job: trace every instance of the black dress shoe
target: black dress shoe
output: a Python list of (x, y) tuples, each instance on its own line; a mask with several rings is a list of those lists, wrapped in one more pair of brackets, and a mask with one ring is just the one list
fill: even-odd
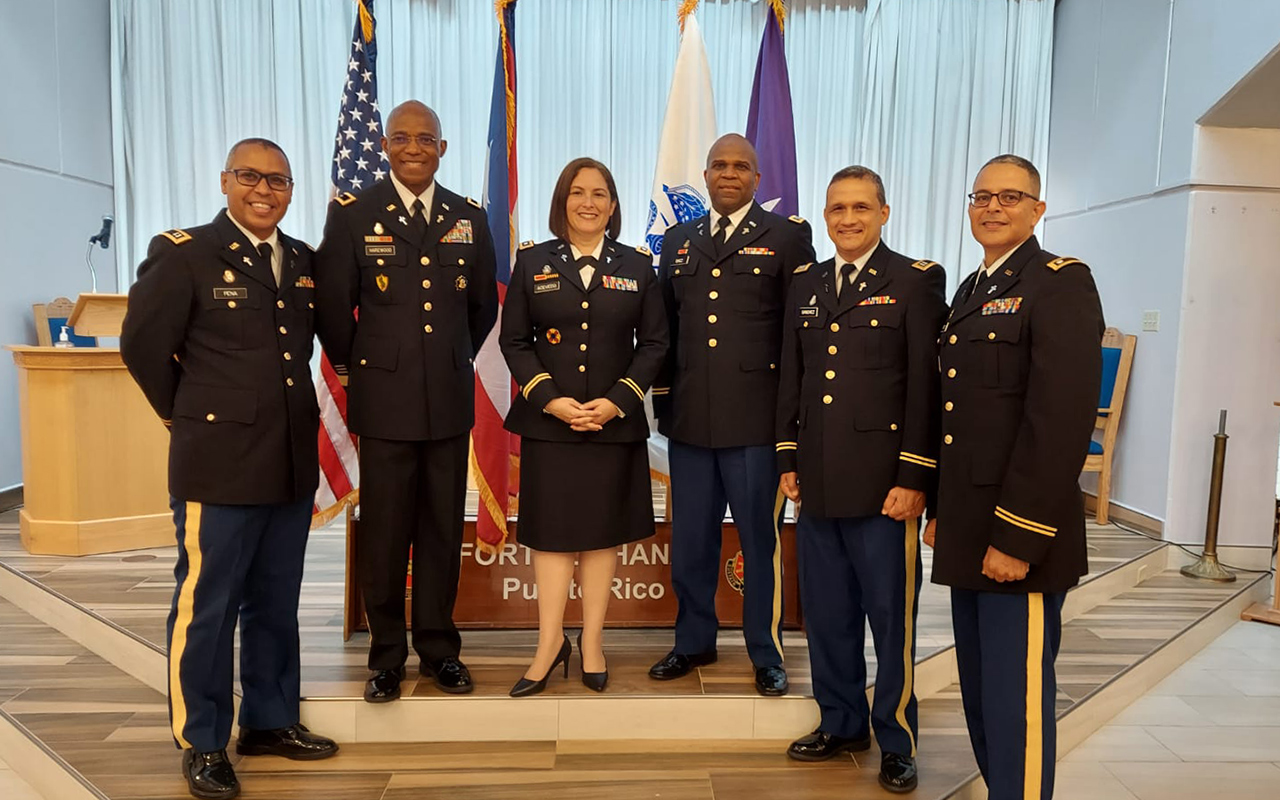
[(274, 755), (293, 760), (307, 761), (329, 758), (338, 752), (338, 745), (331, 739), (313, 734), (303, 724), (295, 724), (285, 728), (270, 730), (252, 730), (241, 727), (236, 746), (236, 752), (241, 755), (251, 756), (260, 755)]
[(404, 677), (404, 667), (393, 670), (376, 670), (367, 682), (364, 693), (364, 699), (371, 703), (380, 703), (393, 701), (399, 699), (401, 695), (401, 689), (400, 684)]
[(868, 750), (871, 745), (870, 737), (858, 738), (839, 737), (819, 729), (794, 741), (787, 749), (787, 755), (794, 760), (813, 762), (828, 760), (843, 752), (860, 752)]
[(240, 791), (238, 780), (227, 757), (225, 749), (207, 752), (197, 752), (192, 749), (185, 749), (183, 755), (183, 770), (190, 792), (194, 797), (210, 800), (221, 800), (237, 797)]
[(581, 679), (584, 686), (596, 692), (603, 692), (607, 686), (609, 675), (607, 668), (601, 672), (586, 672), (582, 655), (582, 635), (580, 631), (577, 638), (577, 643), (580, 656), (582, 676)]
[(468, 669), (457, 657), (450, 656), (434, 662), (423, 662), (420, 669), (421, 674), (434, 680), (435, 686), (446, 693), (457, 694), (470, 693), (474, 691), (474, 685)]
[(755, 673), (755, 685), (759, 694), (766, 696), (781, 696), (786, 695), (789, 689), (789, 683), (787, 674), (783, 666), (772, 666), (768, 667), (757, 667)]
[(521, 697), (535, 695), (544, 691), (551, 673), (555, 671), (556, 667), (563, 664), (563, 675), (567, 679), (569, 671), (569, 662), (572, 650), (569, 637), (564, 635), (562, 645), (546, 674), (540, 680), (533, 680), (522, 676), (509, 691), (510, 697)]
[(673, 651), (650, 668), (649, 673), (650, 677), (657, 680), (670, 680), (683, 677), (697, 667), (711, 664), (717, 661), (717, 652), (714, 650), (703, 653), (695, 654), (681, 654)]
[(882, 754), (882, 760), (879, 775), (879, 782), (883, 788), (890, 792), (897, 793), (907, 793), (916, 789), (918, 781), (916, 763), (913, 757), (887, 752)]

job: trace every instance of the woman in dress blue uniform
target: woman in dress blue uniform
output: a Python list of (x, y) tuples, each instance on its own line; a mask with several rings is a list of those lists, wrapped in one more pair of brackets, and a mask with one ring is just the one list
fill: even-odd
[(668, 326), (648, 249), (626, 247), (616, 241), (621, 221), (614, 178), (602, 163), (585, 157), (569, 162), (557, 181), (550, 207), (549, 226), (556, 238), (539, 244), (525, 242), (519, 249), (502, 316), (500, 346), (520, 390), (506, 420), (506, 429), (521, 435), (522, 486), (517, 539), (533, 550), (539, 612), (539, 644), (533, 662), (509, 694), (519, 696), (541, 693), (552, 670), (563, 663), (566, 677), (571, 645), (563, 630), (563, 618), (576, 563), (583, 606), (583, 629), (579, 639), (583, 684), (603, 692), (608, 676), (602, 649), (603, 626), (620, 545), (653, 536), (654, 522), (646, 443), (649, 433), (643, 398), (657, 373), (668, 348)]

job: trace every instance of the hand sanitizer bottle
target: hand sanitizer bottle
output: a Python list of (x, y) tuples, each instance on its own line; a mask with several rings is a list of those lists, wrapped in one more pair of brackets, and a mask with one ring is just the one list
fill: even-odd
[(68, 334), (68, 326), (63, 325), (61, 329), (58, 340), (54, 346), (58, 348), (72, 348), (75, 346), (70, 340)]

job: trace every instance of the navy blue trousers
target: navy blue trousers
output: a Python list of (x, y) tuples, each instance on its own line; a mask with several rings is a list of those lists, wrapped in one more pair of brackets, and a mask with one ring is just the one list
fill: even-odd
[(715, 650), (718, 625), (715, 604), (716, 591), (725, 571), (721, 560), (722, 528), (726, 507), (730, 510), (738, 530), (744, 565), (744, 633), (749, 656), (756, 667), (780, 666), (784, 660), (781, 639), (783, 609), (780, 529), (784, 500), (778, 486), (775, 451), (773, 445), (724, 448), (703, 448), (671, 440), (670, 447), (672, 518), (672, 583), (678, 602), (674, 651), (691, 655)]
[(223, 749), (229, 741), (233, 714), (234, 637), (238, 619), (240, 626), (240, 677), (242, 692), (239, 725), (251, 729), (277, 729), (299, 722), (300, 682), (298, 604), (313, 500), (277, 505), (237, 506), (205, 504), (172, 499), (178, 549), (173, 603), (168, 619), (169, 708), (173, 735), (178, 746), (202, 752)]
[(1056, 753), (1055, 677), (1054, 664), (1061, 641), (1061, 610), (1066, 593), (1011, 594), (952, 589), (952, 613), (963, 706), (975, 756), (989, 791), (988, 800), (1052, 800)]
[[(815, 699), (821, 710), (820, 730), (839, 736), (863, 739), (873, 729), (881, 750), (914, 757), (918, 733), (917, 702), (914, 692), (915, 632), (921, 576), (918, 520), (903, 522), (881, 515), (853, 518), (819, 518), (803, 513), (803, 505), (798, 522), (800, 592), (808, 643)], [(865, 626), (870, 623), (877, 663), (873, 702), (869, 708), (866, 693), (867, 670), (864, 652)]]

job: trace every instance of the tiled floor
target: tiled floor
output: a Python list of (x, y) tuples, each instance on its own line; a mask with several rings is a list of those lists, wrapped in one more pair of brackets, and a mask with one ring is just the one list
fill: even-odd
[(1280, 796), (1280, 627), (1241, 621), (1075, 749), (1059, 764), (1057, 797), (1067, 800), (1202, 800), (1215, 797), (1233, 800), (1274, 800)]
[[(20, 544), (16, 512), (0, 513), (0, 560), (145, 640), (163, 648), (166, 616), (172, 596), (175, 547), (73, 558), (29, 555)], [(366, 679), (367, 634), (356, 634), (347, 642), (341, 641), (345, 529), (341, 520), (310, 534), (300, 610), (304, 696), (313, 697), (359, 697)], [(463, 657), (476, 679), (478, 694), (504, 696), (535, 648), (536, 631), (464, 631)], [(652, 683), (645, 675), (649, 666), (669, 650), (671, 639), (667, 629), (611, 629), (605, 639), (611, 675), (611, 694), (652, 693)], [(752, 672), (740, 630), (724, 629), (718, 638), (719, 662), (700, 671), (702, 680), (666, 684), (668, 693), (753, 694)], [(922, 659), (953, 644), (948, 591), (925, 581), (921, 592), (917, 630), (917, 659)], [(1159, 546), (1156, 542), (1115, 528), (1088, 525), (1091, 577), (1133, 559)], [(811, 694), (807, 647), (802, 631), (786, 631), (783, 641), (793, 693)], [(408, 695), (439, 694), (430, 682), (419, 683), (416, 669), (411, 669), (403, 691)], [(588, 692), (575, 683), (552, 683), (551, 694)], [(870, 676), (874, 677), (875, 661), (872, 639), (868, 633), (866, 654)], [(923, 548), (924, 575), (931, 570), (932, 550)], [(1121, 637), (1125, 626), (1102, 620)]]
[(0, 796), (6, 800), (42, 800), (41, 796), (25, 781), (14, 772), (4, 760), (0, 758)]

